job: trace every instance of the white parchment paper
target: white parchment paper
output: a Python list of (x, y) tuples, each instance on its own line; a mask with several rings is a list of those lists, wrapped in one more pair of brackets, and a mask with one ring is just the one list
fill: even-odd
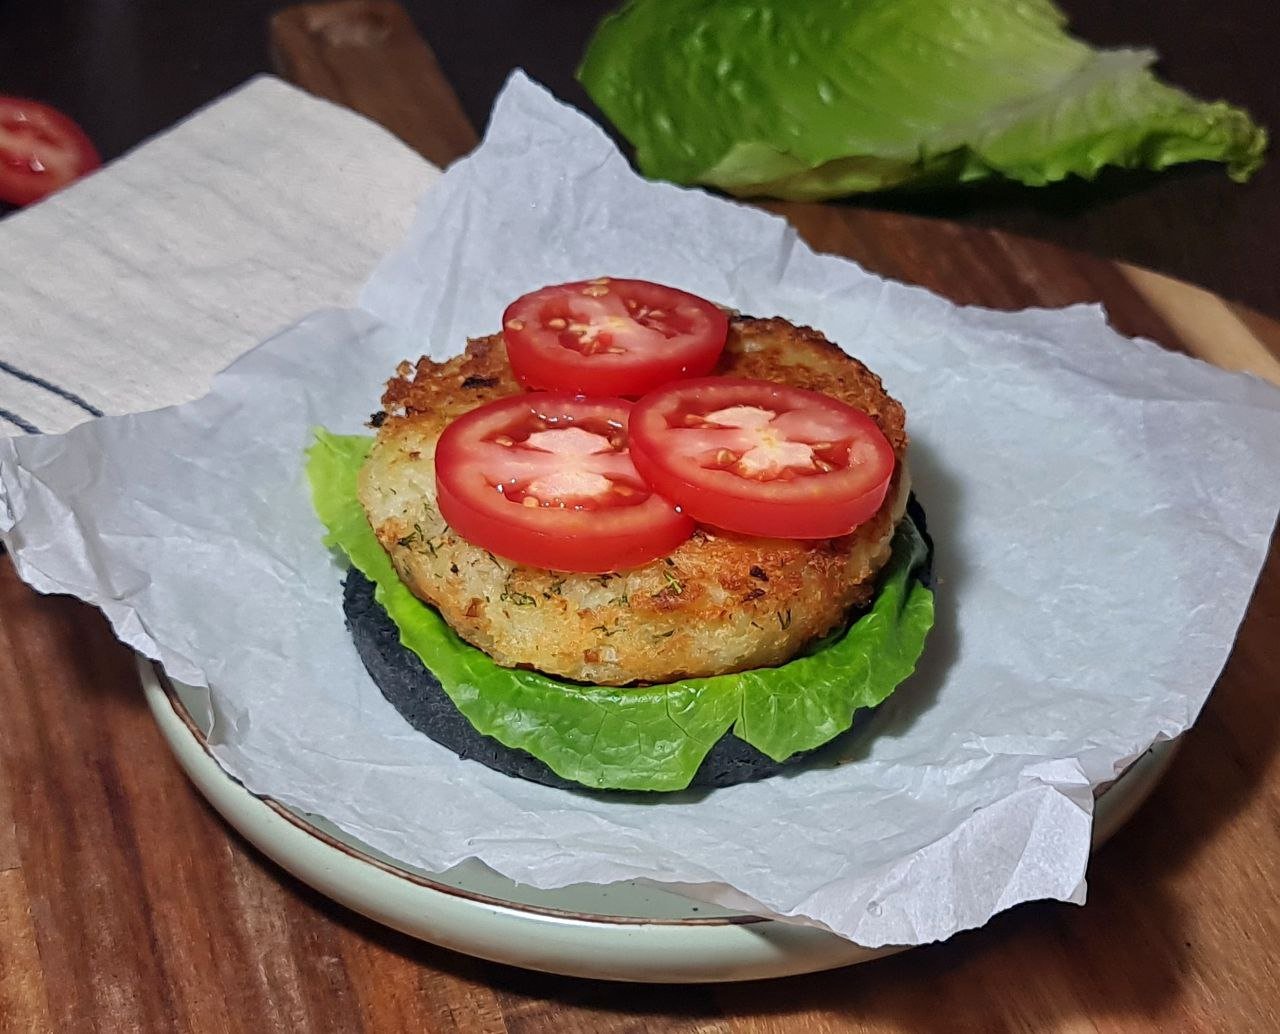
[[(1266, 550), (1280, 503), (1280, 391), (1113, 333), (1094, 307), (1006, 314), (959, 307), (807, 249), (781, 221), (753, 209), (637, 178), (598, 128), (518, 74), (499, 98), (485, 143), (428, 191), (406, 245), (383, 263), (362, 295), (363, 310), (319, 312), (252, 351), (217, 378), (210, 396), (175, 408), (85, 423), (67, 434), (0, 441), (1, 524), (21, 576), (41, 591), (73, 593), (103, 608), (120, 637), (186, 681), (211, 687), (217, 759), (252, 790), (325, 816), (376, 848), (433, 871), (476, 856), (506, 876), (540, 887), (645, 877), (765, 914), (823, 925), (868, 946), (937, 940), (1027, 898), (1083, 899), (1093, 788), (1157, 740), (1177, 735), (1192, 723), (1224, 663)], [(456, 352), (467, 334), (491, 333), (511, 297), (547, 282), (605, 274), (665, 280), (749, 312), (813, 324), (869, 363), (907, 407), (915, 481), (938, 545), (938, 620), (919, 670), (868, 722), (847, 763), (684, 798), (603, 800), (510, 779), (454, 756), (408, 728), (370, 682), (343, 628), (339, 567), (321, 544), (301, 468), (311, 426), (358, 432), (400, 358)]]

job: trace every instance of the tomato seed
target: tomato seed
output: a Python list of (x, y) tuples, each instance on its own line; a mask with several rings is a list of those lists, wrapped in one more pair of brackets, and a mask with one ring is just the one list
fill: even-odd
[(581, 294), (592, 297), (601, 297), (609, 293), (608, 288), (598, 284), (594, 284), (581, 290)]
[(552, 329), (558, 330), (562, 330), (566, 328), (567, 322), (564, 318), (551, 318), (547, 323), (547, 326)]
[(540, 501), (535, 496), (527, 495), (522, 499), (522, 505), (527, 508), (536, 508), (540, 506)]
[(515, 331), (522, 331), (525, 325), (521, 320), (513, 319), (507, 321), (505, 324), (506, 328)]
[(495, 443), (505, 447), (510, 447), (514, 445), (514, 440), (506, 435), (500, 435), (492, 439)]

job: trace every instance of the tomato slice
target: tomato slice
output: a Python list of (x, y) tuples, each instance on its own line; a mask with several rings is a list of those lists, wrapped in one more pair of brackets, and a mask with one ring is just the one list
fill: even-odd
[(668, 553), (691, 535), (694, 522), (656, 494), (640, 479), (629, 455), (628, 426), (631, 404), (621, 399), (584, 399), (556, 393), (530, 393), (499, 399), (462, 416), (446, 427), (438, 443), (435, 462), (439, 511), (446, 522), (466, 540), (514, 562), (561, 571), (598, 573), (632, 568)]
[(806, 539), (834, 537), (850, 532), (880, 509), (896, 460), (891, 446), (869, 415), (826, 395), (766, 381), (718, 377), (675, 382), (640, 399), (633, 409), (630, 424), (634, 465), (655, 491), (672, 500), (696, 520), (728, 530), (754, 535)]
[(40, 199), (101, 165), (101, 160), (91, 141), (76, 123), (58, 111), (38, 102), (0, 95), (0, 199), (14, 205), (25, 205)]
[(676, 378), (706, 375), (712, 370), (724, 346), (728, 328), (728, 316), (712, 302), (674, 288), (646, 281), (602, 277), (592, 280), (549, 286), (525, 295), (508, 305), (503, 318), (503, 333), (512, 370), (525, 388), (557, 390), (587, 395), (637, 396)]

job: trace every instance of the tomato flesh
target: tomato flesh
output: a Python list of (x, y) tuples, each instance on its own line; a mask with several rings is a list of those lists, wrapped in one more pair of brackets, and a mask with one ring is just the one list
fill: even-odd
[(597, 279), (550, 286), (520, 297), (504, 311), (503, 334), (513, 372), (526, 388), (560, 390), (578, 394), (635, 397), (673, 379), (705, 375), (713, 369), (726, 341), (729, 317), (711, 302), (677, 289), (645, 281), (602, 277)]
[(100, 166), (101, 160), (91, 141), (71, 119), (54, 109), (34, 101), (0, 95), (0, 200), (19, 206), (32, 203), (59, 189), (88, 172)]
[(732, 378), (706, 378), (675, 382), (638, 400), (631, 417), (632, 455), (636, 468), (653, 490), (672, 500), (697, 521), (744, 534), (801, 539), (827, 538), (847, 534), (875, 514), (883, 502), (896, 460), (891, 446), (870, 416), (829, 396), (771, 382)]
[(637, 472), (629, 452), (628, 426), (631, 404), (621, 399), (577, 398), (566, 394), (537, 392), (499, 399), (466, 414), (447, 426), (438, 443), (435, 460), (438, 504), (442, 518), (464, 539), (516, 563), (560, 571), (599, 573), (635, 567), (668, 553), (691, 535), (694, 522), (647, 486)]

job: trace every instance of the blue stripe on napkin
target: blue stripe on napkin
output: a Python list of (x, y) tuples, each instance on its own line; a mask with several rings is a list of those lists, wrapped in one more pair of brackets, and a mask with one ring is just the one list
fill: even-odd
[[(38, 376), (27, 372), (3, 360), (0, 360), (0, 371), (27, 383), (40, 387), (77, 406), (94, 417), (101, 417), (103, 412), (80, 396)], [(10, 414), (5, 413), (5, 418), (17, 424), (32, 433), (38, 433), (33, 425), (25, 425)]]
[(38, 427), (16, 414), (6, 409), (0, 408), (0, 419), (4, 420), (16, 426), (28, 434), (39, 434), (41, 433)]

